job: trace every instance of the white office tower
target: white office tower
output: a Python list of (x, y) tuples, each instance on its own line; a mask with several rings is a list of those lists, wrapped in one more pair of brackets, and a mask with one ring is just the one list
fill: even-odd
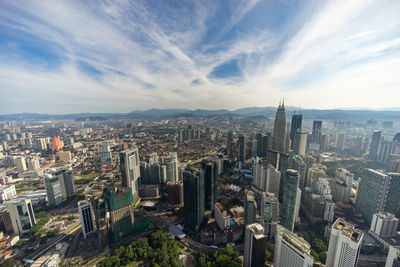
[(294, 219), (296, 223), (299, 223), (300, 221), (299, 210), (300, 212), (301, 200), (302, 190), (299, 188), (297, 188), (296, 200), (295, 204), (295, 208)]
[(112, 165), (112, 155), (110, 147), (108, 143), (103, 143), (105, 144), (101, 144), (99, 148), (100, 154), (101, 166), (105, 166)]
[(363, 236), (363, 232), (357, 229), (351, 224), (347, 222), (343, 219), (339, 218), (332, 226), (329, 244), (328, 253), (326, 261), (326, 267), (355, 267), (357, 264), (359, 253), (361, 246)]
[(278, 227), (275, 244), (274, 261), (274, 267), (313, 267), (313, 258), (310, 253), (311, 253), (311, 249), (310, 244), (296, 234), (293, 233), (281, 226)]
[(274, 193), (277, 197), (279, 196), (280, 178), (281, 176), (280, 171), (278, 171), (272, 164), (258, 163), (254, 165), (253, 176), (253, 184), (259, 189), (265, 192), (267, 192)]
[(40, 169), (40, 164), (38, 159), (36, 158), (28, 158), (26, 161), (28, 170), (32, 171), (36, 171), (36, 170)]
[(376, 235), (380, 237), (394, 237), (396, 234), (399, 222), (399, 219), (395, 217), (395, 215), (391, 213), (385, 212), (378, 212), (373, 215), (370, 231), (371, 232)]
[(26, 162), (24, 157), (18, 157), (20, 158), (16, 158), (15, 162), (19, 173), (23, 172), (27, 170)]
[(317, 183), (319, 178), (325, 178), (326, 176), (326, 171), (327, 167), (325, 165), (319, 164), (313, 164), (311, 168), (308, 169), (306, 185), (306, 187), (310, 187), (315, 188), (315, 183)]
[(80, 220), (82, 225), (82, 231), (85, 239), (90, 234), (94, 232), (95, 232), (95, 226), (93, 213), (93, 209), (90, 201), (85, 200), (83, 201), (78, 202), (78, 208), (80, 216)]
[(306, 148), (308, 132), (304, 131), (298, 128), (295, 134), (294, 146), (294, 153), (301, 156), (306, 154)]
[(385, 267), (399, 267), (400, 265), (400, 247), (389, 246), (389, 251), (386, 262)]
[(279, 202), (278, 200), (273, 193), (264, 192), (262, 197), (261, 204), (261, 215), (260, 222), (261, 224), (264, 228), (264, 232), (268, 239), (274, 238), (276, 234), (277, 226), (279, 223)]
[(14, 199), (7, 202), (6, 203), (7, 208), (10, 214), (13, 229), (16, 234), (21, 234), (28, 233), (32, 227), (36, 222), (33, 209), (32, 204), (30, 199)]
[(263, 267), (265, 263), (265, 254), (267, 241), (267, 237), (264, 234), (264, 230), (263, 226), (258, 223), (254, 223), (246, 226), (245, 230), (244, 247), (244, 267)]
[(122, 186), (131, 188), (133, 197), (133, 202), (136, 204), (139, 199), (140, 175), (140, 165), (139, 152), (137, 147), (133, 147), (135, 148), (125, 150), (120, 153), (120, 170), (122, 178)]
[(171, 182), (175, 183), (178, 182), (178, 160), (177, 153), (175, 152), (171, 152), (166, 156), (165, 161), (167, 176), (167, 182)]

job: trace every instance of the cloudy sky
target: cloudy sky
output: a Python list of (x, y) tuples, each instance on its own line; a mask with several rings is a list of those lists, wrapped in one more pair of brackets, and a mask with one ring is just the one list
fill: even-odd
[(230, 109), (252, 106), (276, 106), (283, 96), (287, 105), (309, 108), (380, 108), (400, 106), (400, 1), (370, 0), (297, 1), (293, 0), (171, 1), (150, 0), (139, 1), (29, 1), (1, 0), (0, 5), (0, 113), (34, 112), (41, 113), (112, 112), (126, 112), (151, 108)]

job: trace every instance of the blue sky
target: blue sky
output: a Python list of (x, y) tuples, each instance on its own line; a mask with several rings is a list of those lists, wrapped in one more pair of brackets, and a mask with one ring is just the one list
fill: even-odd
[(276, 1), (247, 0), (243, 1), (162, 1), (156, 0), (136, 1), (13, 1), (2, 0), (0, 4), (0, 88), (1, 98), (0, 113), (34, 112), (41, 113), (118, 112), (152, 108), (233, 109), (251, 106), (275, 106), (283, 96), (286, 104), (306, 108), (383, 108), (400, 106), (400, 1), (345, 0), (305, 1), (286, 0)]

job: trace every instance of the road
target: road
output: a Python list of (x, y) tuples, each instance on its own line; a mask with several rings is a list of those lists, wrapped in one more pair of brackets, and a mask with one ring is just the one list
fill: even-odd
[(52, 248), (58, 243), (63, 241), (66, 239), (70, 238), (72, 234), (81, 229), (81, 225), (78, 225), (78, 227), (75, 227), (65, 234), (61, 234), (59, 237), (54, 240), (48, 245), (44, 248), (42, 249), (38, 252), (36, 252), (28, 257), (27, 258), (35, 260), (37, 259)]

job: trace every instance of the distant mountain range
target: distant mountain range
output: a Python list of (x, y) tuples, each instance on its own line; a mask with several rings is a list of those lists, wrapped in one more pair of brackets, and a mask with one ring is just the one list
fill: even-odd
[[(143, 111), (137, 110), (127, 113), (88, 113), (66, 114), (48, 114), (26, 113), (0, 115), (0, 120), (47, 120), (51, 119), (70, 120), (72, 119), (77, 120), (103, 120), (115, 118), (120, 119), (124, 118), (129, 119), (157, 119), (188, 118), (228, 117), (239, 117), (252, 119), (273, 118), (277, 109), (276, 107), (248, 107), (231, 111), (226, 109), (212, 110), (206, 110), (198, 109), (194, 110), (184, 109), (151, 109)], [(380, 121), (400, 121), (400, 110), (362, 110), (356, 109), (352, 110), (342, 109), (323, 110), (313, 109), (304, 109), (300, 111), (295, 107), (285, 107), (288, 118), (295, 112), (301, 112), (305, 120), (312, 120), (317, 119), (326, 120), (349, 121), (365, 121), (369, 119), (374, 119)]]

